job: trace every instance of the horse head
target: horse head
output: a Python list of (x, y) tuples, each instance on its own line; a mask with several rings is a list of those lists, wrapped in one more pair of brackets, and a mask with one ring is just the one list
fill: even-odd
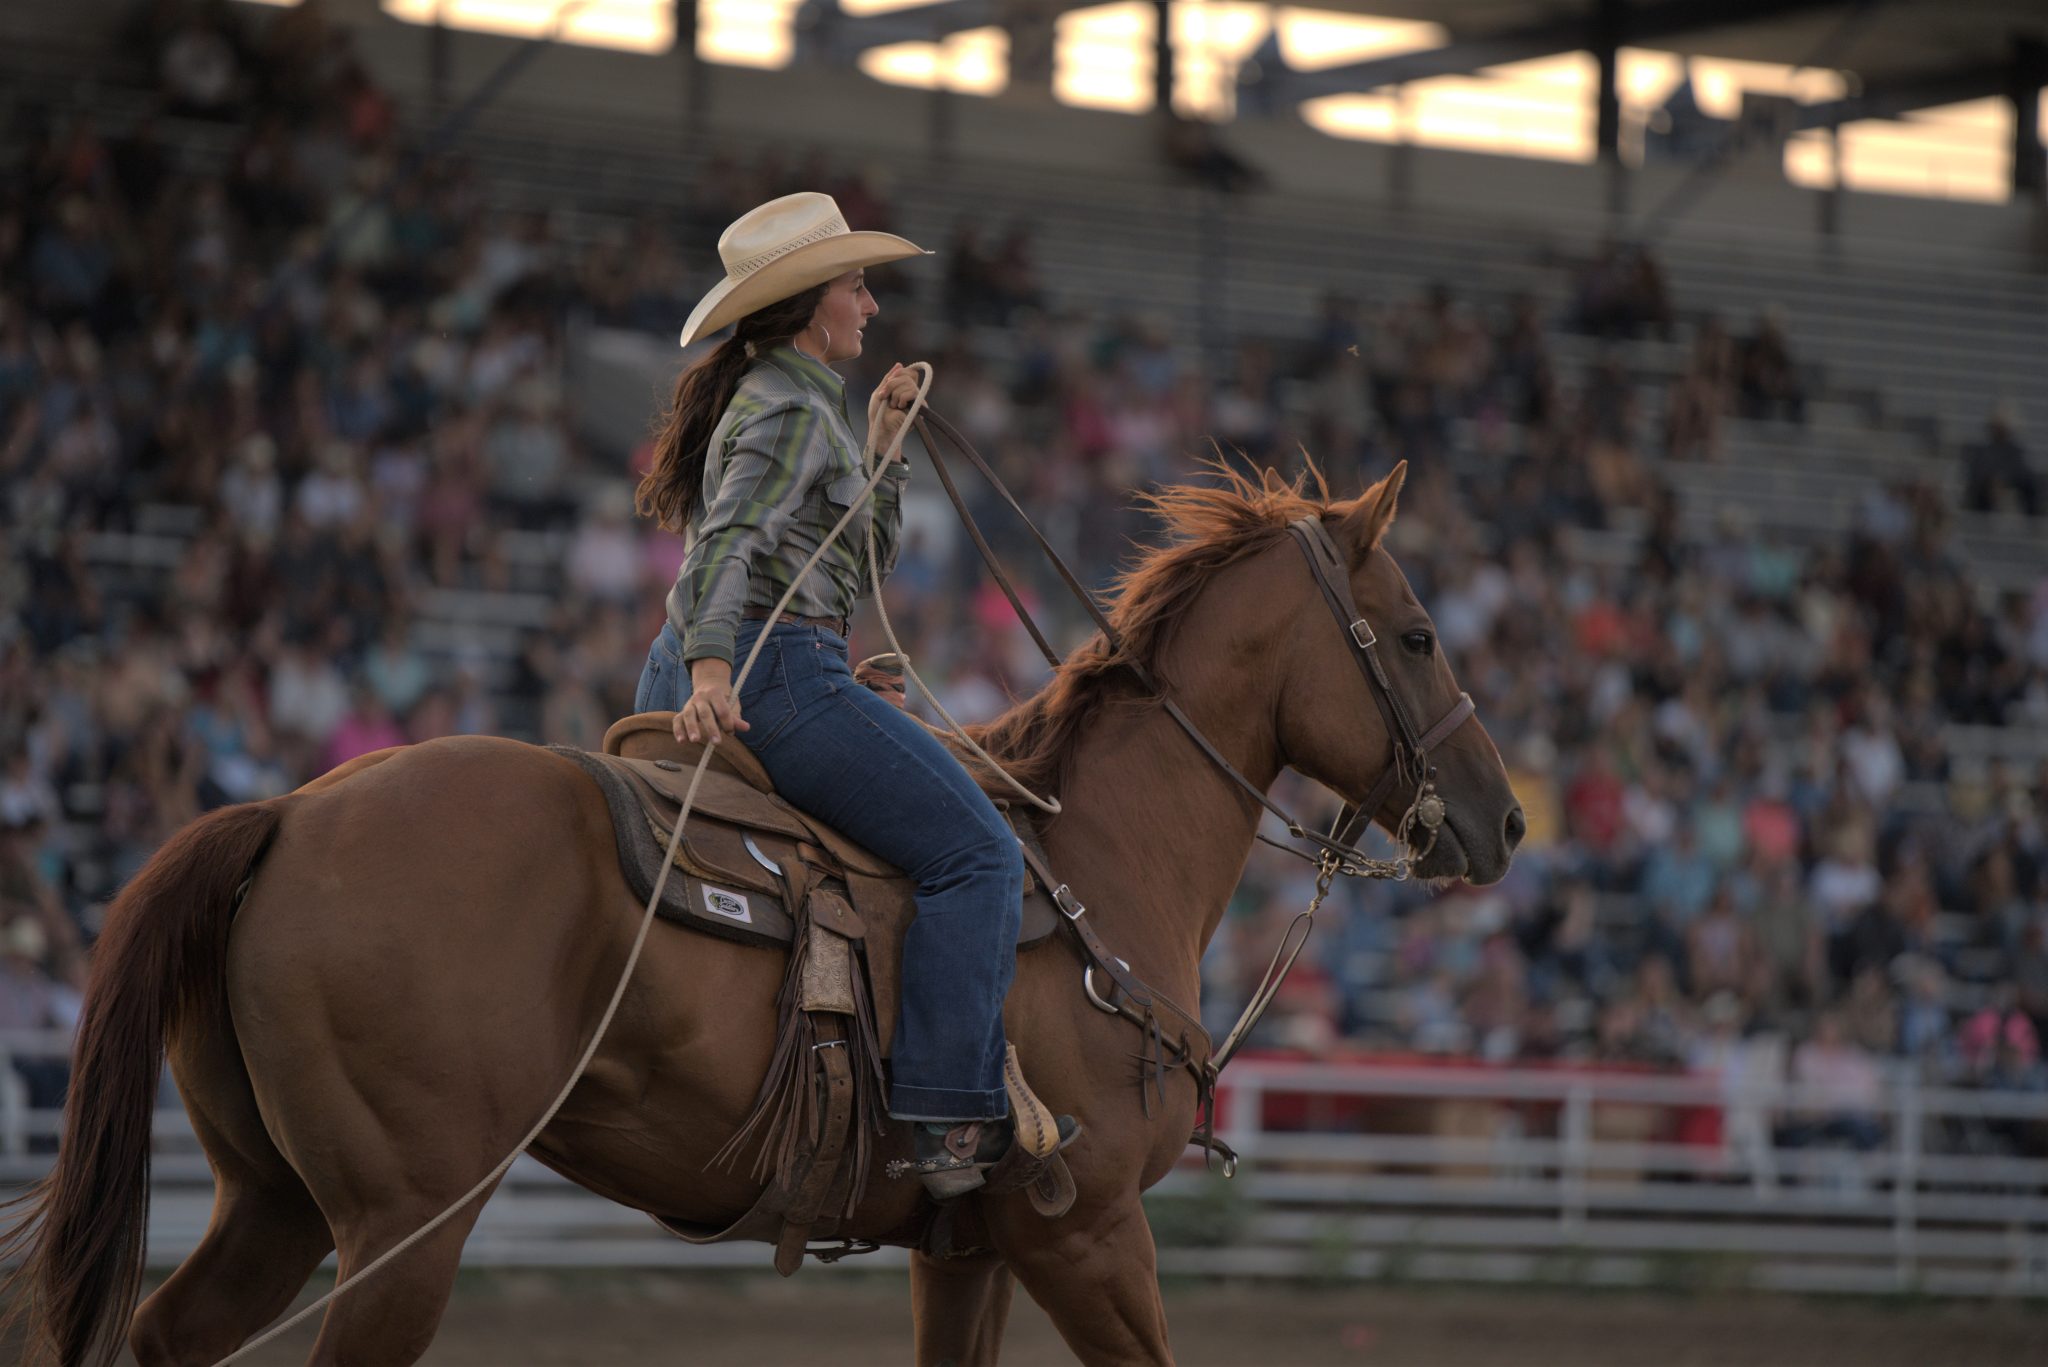
[[(1302, 572), (1295, 547), (1275, 551), (1297, 561), (1291, 571), (1301, 590), (1289, 597), (1284, 632), (1286, 664), (1279, 709), (1279, 742), (1287, 764), (1357, 803), (1372, 794), (1395, 757), (1398, 725), (1389, 726), (1388, 715), (1407, 718), (1413, 738), (1424, 737), (1443, 720), (1452, 729), (1428, 747), (1426, 759), (1445, 810), (1436, 841), (1414, 868), (1417, 876), (1491, 883), (1502, 877), (1525, 830), (1524, 812), (1511, 789), (1499, 752), (1475, 714), (1456, 721), (1463, 694), (1437, 640), (1434, 624), (1384, 543), (1406, 472), (1405, 461), (1356, 499), (1328, 502), (1319, 518), (1342, 562), (1352, 598), (1368, 628), (1358, 633), (1359, 644), (1373, 640), (1391, 707), (1374, 698), (1372, 674), (1310, 574)], [(1396, 834), (1418, 793), (1414, 776), (1403, 774), (1392, 782), (1370, 816)]]

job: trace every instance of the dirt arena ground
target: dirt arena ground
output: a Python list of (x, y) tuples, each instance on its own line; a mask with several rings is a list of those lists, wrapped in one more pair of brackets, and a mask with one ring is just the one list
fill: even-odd
[[(1169, 1308), (1176, 1352), (1183, 1367), (1659, 1367), (2000, 1367), (2048, 1363), (2048, 1305), (1475, 1290), (1432, 1287), (1296, 1291), (1250, 1285), (1170, 1287)], [(893, 1367), (911, 1362), (907, 1285), (897, 1276), (812, 1269), (790, 1282), (749, 1275), (486, 1273), (466, 1275), (426, 1363), (439, 1367), (653, 1367), (657, 1364), (763, 1367)], [(1020, 1296), (1004, 1360), (1013, 1367), (1072, 1362), (1044, 1315)], [(266, 1367), (302, 1363), (313, 1336), (307, 1329), (252, 1359)]]

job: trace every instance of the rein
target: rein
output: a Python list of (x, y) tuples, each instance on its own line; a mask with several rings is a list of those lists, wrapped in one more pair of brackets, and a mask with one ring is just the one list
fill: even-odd
[[(1154, 1007), (1163, 1007), (1189, 1025), (1206, 1047), (1211, 1041), (1197, 1016), (1137, 979), (1126, 960), (1112, 954), (1085, 920), (1086, 908), (1026, 842), (1026, 862), (1050, 890), (1086, 961), (1082, 988), (1093, 1005), (1137, 1023), (1151, 1044), (1140, 1094), (1149, 1115), (1151, 1093), (1142, 1090), (1148, 1081), (1159, 1087), (1166, 1066), (1186, 1067), (1195, 1074), (1204, 1121), (1190, 1142), (1223, 1156), (1225, 1176), (1233, 1175), (1237, 1157), (1213, 1135), (1213, 1089), (1218, 1075), (1262, 1018), (1306, 944), (1315, 916), (1337, 875), (1405, 881), (1434, 847), (1447, 811), (1428, 754), (1476, 713), (1468, 692), (1425, 732), (1418, 733), (1377, 652), (1377, 636), (1352, 595), (1344, 555), (1318, 517), (1308, 515), (1288, 525), (1319, 590), (1334, 615), (1385, 724), (1393, 758), (1364, 798), (1341, 809), (1328, 834), (1317, 834), (1290, 815), (1223, 756), (1139, 660), (1123, 663), (1220, 772), (1282, 823), (1289, 835), (1314, 847), (1312, 854), (1255, 832), (1256, 838), (1317, 867), (1313, 899), (1283, 935), (1258, 985), (1221, 1046), (1207, 1048), (1199, 1064), (1185, 1033), (1167, 1058)], [(1048, 664), (1057, 669), (1063, 661), (1031, 616), (950, 475), (934, 431), (967, 460), (1016, 515), (1070, 591), (1093, 619), (1112, 654), (1123, 648), (1112, 621), (983, 457), (955, 426), (927, 407), (915, 422), (942, 485), (978, 552)], [(1405, 854), (1391, 860), (1368, 855), (1354, 843), (1404, 778), (1413, 784), (1414, 795), (1395, 828)], [(1098, 971), (1113, 984), (1107, 999), (1094, 986)]]

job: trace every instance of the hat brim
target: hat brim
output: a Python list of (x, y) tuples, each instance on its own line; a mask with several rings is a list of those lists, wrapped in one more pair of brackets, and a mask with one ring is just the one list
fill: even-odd
[(680, 345), (686, 347), (757, 310), (856, 269), (932, 253), (901, 237), (888, 233), (866, 231), (837, 234), (787, 253), (742, 279), (725, 278), (702, 298), (689, 317), (681, 333)]

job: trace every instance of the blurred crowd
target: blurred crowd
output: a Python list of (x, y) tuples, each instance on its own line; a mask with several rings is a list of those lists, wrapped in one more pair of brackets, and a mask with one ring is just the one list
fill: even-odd
[[(1441, 285), (1378, 302), (1331, 294), (1305, 339), (1244, 341), (1206, 368), (1160, 318), (1070, 310), (1050, 302), (1028, 225), (961, 221), (936, 269), (875, 274), (883, 308), (851, 377), (859, 395), (896, 359), (935, 362), (940, 401), (1094, 583), (1106, 585), (1143, 523), (1130, 491), (1196, 475), (1210, 443), (1292, 469), (1308, 449), (1340, 490), (1414, 459), (1393, 546), (1509, 763), (1531, 830), (1509, 879), (1492, 889), (1343, 886), (1258, 1041), (1323, 1054), (1390, 1050), (1786, 1076), (1836, 1088), (1841, 1106), (1784, 1120), (1788, 1135), (1863, 1146), (1883, 1137), (1876, 1096), (1888, 1069), (1969, 1086), (2048, 1090), (2048, 765), (1956, 763), (1944, 727), (2048, 727), (2048, 587), (1989, 601), (1954, 557), (1950, 510), (1931, 488), (1870, 486), (1847, 536), (1791, 545), (1732, 519), (1697, 535), (1657, 473), (1661, 460), (1714, 458), (1728, 419), (1799, 423), (1816, 382), (1779, 314), (1723, 322), (1675, 300), (1653, 255), (1617, 245), (1568, 275), (1561, 315), (1530, 299), (1466, 298)], [(0, 217), (0, 1029), (68, 1024), (103, 905), (167, 835), (208, 807), (281, 793), (360, 752), (459, 732), (592, 745), (626, 711), (681, 543), (634, 521), (626, 491), (648, 448), (612, 449), (577, 423), (563, 375), (573, 327), (669, 335), (716, 273), (715, 236), (743, 208), (795, 187), (832, 191), (856, 228), (891, 225), (886, 189), (825, 159), (713, 158), (683, 212), (645, 215), (571, 239), (552, 215), (504, 210), (459, 156), (415, 156), (388, 100), (313, 6), (266, 17), (173, 0), (147, 8), (132, 37), (169, 115), (225, 120), (235, 145), (220, 167), (190, 166), (156, 117), (110, 133), (64, 110), (12, 109)], [(957, 716), (984, 719), (1040, 682), (1043, 667), (962, 542), (914, 518), (889, 592), (897, 630)], [(1226, 1025), (1306, 891), (1294, 866), (1257, 856), (1207, 963), (1213, 1023)], [(1558, 332), (1691, 338), (1693, 362), (1670, 382), (1642, 378), (1617, 349), (1568, 376), (1556, 357)], [(1073, 645), (1082, 625), (983, 491), (969, 491), (1032, 602)], [(2017, 427), (1998, 418), (1981, 454), (1986, 505), (2034, 504)], [(35, 1100), (62, 1091), (62, 1065), (22, 1067)], [(1583, 531), (1619, 553), (1584, 554)]]

